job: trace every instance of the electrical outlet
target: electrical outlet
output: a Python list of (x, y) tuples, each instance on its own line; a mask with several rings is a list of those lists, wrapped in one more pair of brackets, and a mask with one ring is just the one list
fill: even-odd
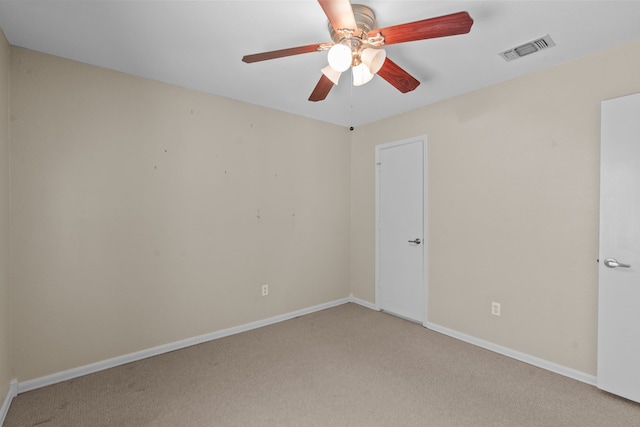
[(266, 284), (262, 286), (262, 296), (267, 296), (269, 293), (269, 286), (270, 285)]
[(491, 314), (496, 316), (500, 316), (501, 308), (501, 307), (500, 303), (496, 302), (492, 302), (491, 309)]

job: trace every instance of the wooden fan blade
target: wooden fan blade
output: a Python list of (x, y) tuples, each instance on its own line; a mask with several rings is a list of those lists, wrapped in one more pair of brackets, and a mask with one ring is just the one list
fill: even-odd
[(474, 21), (467, 12), (459, 12), (453, 14), (412, 22), (370, 31), (367, 36), (371, 38), (381, 34), (384, 38), (384, 45), (387, 45), (400, 43), (455, 35), (468, 33)]
[(353, 35), (359, 36), (356, 21), (351, 4), (349, 0), (318, 0), (319, 3), (332, 26), (334, 30), (337, 34), (340, 34), (340, 30), (345, 29), (353, 30)]
[(242, 61), (246, 63), (250, 63), (273, 59), (296, 55), (301, 54), (315, 52), (323, 50), (320, 47), (324, 44), (314, 44), (312, 45), (302, 46), (278, 50), (272, 51), (249, 55), (243, 56)]
[(323, 74), (317, 84), (310, 96), (309, 101), (315, 102), (320, 101), (325, 99), (330, 91), (334, 85), (332, 81)]
[(401, 92), (406, 93), (416, 89), (420, 84), (420, 82), (387, 57), (382, 67), (377, 74), (388, 82)]

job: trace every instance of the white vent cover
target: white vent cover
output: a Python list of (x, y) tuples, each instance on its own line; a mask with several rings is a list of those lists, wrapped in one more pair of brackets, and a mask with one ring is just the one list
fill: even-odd
[(499, 53), (500, 56), (507, 61), (511, 61), (522, 57), (539, 51), (545, 49), (555, 46), (555, 42), (551, 38), (549, 35), (545, 35), (545, 36), (508, 50)]

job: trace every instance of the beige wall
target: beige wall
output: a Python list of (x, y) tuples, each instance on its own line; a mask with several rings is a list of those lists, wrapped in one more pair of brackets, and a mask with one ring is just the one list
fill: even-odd
[[(374, 148), (376, 144), (427, 134), (429, 147), (428, 198), (428, 321), (485, 340), (590, 374), (595, 374), (596, 358), (599, 165), (599, 117), (601, 100), (640, 91), (640, 43), (633, 43), (541, 72), (461, 96), (418, 110), (356, 129), (352, 137), (352, 291), (355, 296), (371, 301), (375, 299), (374, 276)], [(491, 316), (490, 309), (492, 300), (502, 303), (502, 317)]]
[(10, 315), (9, 262), (9, 186), (10, 182), (9, 147), (9, 83), (10, 61), (10, 50), (7, 40), (0, 29), (0, 405), (6, 396), (12, 376), (10, 358), (10, 325), (11, 319)]
[[(331, 125), (20, 49), (12, 48), (12, 151), (13, 251), (12, 287), (14, 294), (13, 330), (14, 376), (23, 381), (90, 363), (348, 296), (374, 301), (374, 145), (427, 133), (429, 140), (429, 209), (428, 213), (429, 321), (483, 339), (590, 374), (595, 374), (596, 325), (599, 115), (600, 100), (640, 91), (640, 43), (634, 43), (356, 129), (353, 133)], [(502, 302), (502, 317), (489, 314), (491, 300)], [(6, 326), (0, 329), (0, 352), (8, 353)], [(6, 385), (10, 366), (0, 361), (0, 378)], [(271, 285), (270, 297), (259, 296), (262, 283)], [(0, 49), (0, 66), (7, 64), (6, 43)], [(7, 292), (6, 279), (0, 290)]]
[[(348, 129), (13, 47), (12, 80), (13, 235), (15, 267), (12, 276), (16, 302), (14, 339), (16, 377), (23, 381), (121, 355), (343, 298), (349, 296), (349, 226), (350, 166)], [(270, 284), (270, 296), (261, 297), (261, 285)]]

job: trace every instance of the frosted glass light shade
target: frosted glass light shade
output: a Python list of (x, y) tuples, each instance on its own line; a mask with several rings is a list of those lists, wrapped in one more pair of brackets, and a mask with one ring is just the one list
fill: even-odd
[(369, 67), (362, 63), (352, 68), (353, 80), (353, 86), (360, 86), (367, 83), (372, 79), (374, 75), (370, 72)]
[(362, 52), (360, 57), (363, 63), (366, 64), (372, 74), (376, 74), (380, 70), (386, 59), (386, 51), (383, 49), (366, 48)]
[(325, 66), (321, 71), (328, 79), (332, 81), (334, 85), (338, 85), (339, 79), (342, 73), (334, 69), (329, 65)]
[(336, 44), (330, 48), (328, 52), (328, 60), (330, 67), (339, 72), (345, 71), (351, 66), (352, 60), (352, 56), (351, 49), (347, 46), (343, 44)]

